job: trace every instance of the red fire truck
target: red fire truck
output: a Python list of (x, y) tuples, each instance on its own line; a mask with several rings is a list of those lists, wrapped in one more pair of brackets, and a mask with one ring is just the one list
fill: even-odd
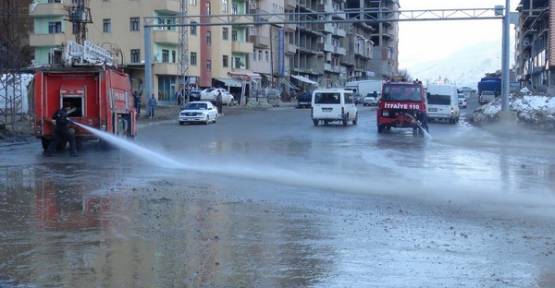
[[(104, 63), (100, 65), (90, 59), (103, 59), (97, 55), (94, 57), (89, 55), (86, 61), (78, 60), (70, 55), (67, 60), (71, 65), (52, 66), (36, 70), (34, 84), (34, 103), (35, 109), (34, 132), (35, 136), (41, 139), (45, 150), (54, 136), (54, 126), (51, 121), (53, 114), (65, 104), (70, 104), (76, 110), (68, 116), (76, 122), (111, 133), (132, 137), (137, 134), (135, 106), (133, 100), (130, 82), (128, 75)], [(96, 139), (95, 136), (82, 129), (76, 128), (76, 141), (79, 145), (84, 140)], [(84, 57), (82, 53), (79, 57)]]
[(424, 86), (419, 82), (388, 82), (383, 84), (382, 96), (379, 102), (377, 116), (378, 133), (382, 133), (388, 130), (392, 127), (408, 128), (412, 128), (416, 134), (420, 127), (428, 131), (427, 106)]

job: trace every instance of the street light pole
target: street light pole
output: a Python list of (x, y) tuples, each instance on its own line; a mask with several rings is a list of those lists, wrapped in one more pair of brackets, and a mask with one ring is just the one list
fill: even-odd
[(505, 11), (503, 21), (502, 49), (502, 111), (506, 113), (509, 109), (510, 75), (510, 15), (511, 17), (510, 8), (510, 0), (506, 0)]

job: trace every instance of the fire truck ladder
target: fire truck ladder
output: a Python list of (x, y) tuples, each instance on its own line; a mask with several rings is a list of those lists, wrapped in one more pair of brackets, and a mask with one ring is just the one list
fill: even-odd
[(112, 53), (108, 50), (96, 45), (89, 41), (84, 41), (84, 45), (81, 45), (76, 42), (72, 41), (68, 41), (67, 45), (64, 52), (64, 63), (67, 65), (102, 65), (113, 66), (114, 62)]

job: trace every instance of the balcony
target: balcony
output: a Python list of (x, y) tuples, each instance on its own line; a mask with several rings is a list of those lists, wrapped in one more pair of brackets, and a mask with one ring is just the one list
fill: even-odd
[(153, 74), (160, 75), (177, 75), (179, 71), (178, 70), (178, 65), (175, 63), (155, 63), (153, 67)]
[(61, 45), (65, 42), (66, 38), (65, 34), (63, 33), (58, 33), (54, 34), (30, 34), (29, 42), (31, 47), (57, 46)]
[(266, 48), (270, 47), (270, 38), (266, 36), (252, 35), (250, 37), (250, 41), (252, 42), (254, 47), (261, 48)]
[(324, 26), (324, 32), (330, 33), (334, 33), (335, 32), (335, 28), (332, 23), (325, 23)]
[(297, 25), (295, 24), (286, 24), (285, 26), (285, 30), (288, 32), (295, 32), (297, 27)]
[(170, 44), (178, 44), (179, 42), (179, 37), (178, 32), (174, 31), (166, 30), (156, 30), (154, 31), (153, 32), (153, 38), (155, 43)]
[(324, 66), (324, 70), (328, 72), (337, 73), (341, 73), (341, 69), (340, 66), (336, 66), (332, 65), (329, 63), (325, 63)]
[(335, 35), (342, 37), (346, 37), (346, 30), (341, 28), (337, 27), (335, 33)]
[(330, 43), (325, 43), (324, 45), (324, 49), (322, 49), (326, 52), (333, 52), (335, 51), (334, 46)]
[(346, 35), (346, 31), (343, 29), (339, 27), (335, 26), (331, 23), (325, 23), (324, 26), (324, 31), (331, 34), (341, 37), (345, 37)]
[(30, 14), (31, 17), (54, 16), (64, 16), (68, 13), (65, 9), (64, 5), (61, 3), (39, 3), (37, 4), (31, 4), (29, 8)]
[(253, 51), (253, 43), (247, 42), (243, 42), (233, 41), (232, 44), (232, 50), (233, 52), (244, 53), (252, 53)]
[(239, 14), (231, 16), (231, 22), (235, 25), (250, 24), (254, 22), (254, 17), (252, 16), (246, 15), (242, 15)]
[(291, 44), (287, 44), (287, 48), (286, 53), (295, 54), (297, 50), (297, 49), (296, 45)]
[(346, 49), (342, 47), (335, 47), (335, 53), (341, 55), (346, 55)]
[(164, 13), (179, 13), (180, 11), (180, 4), (179, 0), (151, 0), (148, 2), (150, 2), (155, 11), (163, 12)]

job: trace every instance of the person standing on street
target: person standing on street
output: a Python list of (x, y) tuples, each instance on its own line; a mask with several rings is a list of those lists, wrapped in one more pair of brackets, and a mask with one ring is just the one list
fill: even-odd
[(137, 116), (140, 116), (141, 104), (141, 97), (139, 93), (140, 92), (135, 91), (133, 94), (134, 101), (135, 107), (137, 114)]
[(148, 105), (149, 113), (148, 115), (150, 119), (154, 119), (155, 114), (155, 110), (157, 106), (157, 101), (154, 95), (155, 94), (152, 94), (148, 101)]
[(73, 113), (76, 109), (72, 108), (70, 104), (64, 104), (64, 107), (56, 111), (52, 117), (52, 122), (55, 126), (54, 135), (54, 139), (49, 145), (45, 154), (47, 156), (52, 156), (56, 149), (61, 143), (65, 144), (67, 140), (70, 144), (70, 148), (71, 156), (77, 156), (75, 134), (75, 129), (69, 127), (72, 122), (70, 119), (68, 119), (69, 114)]
[(216, 100), (217, 108), (218, 110), (218, 114), (223, 115), (223, 99), (221, 91), (219, 91)]

